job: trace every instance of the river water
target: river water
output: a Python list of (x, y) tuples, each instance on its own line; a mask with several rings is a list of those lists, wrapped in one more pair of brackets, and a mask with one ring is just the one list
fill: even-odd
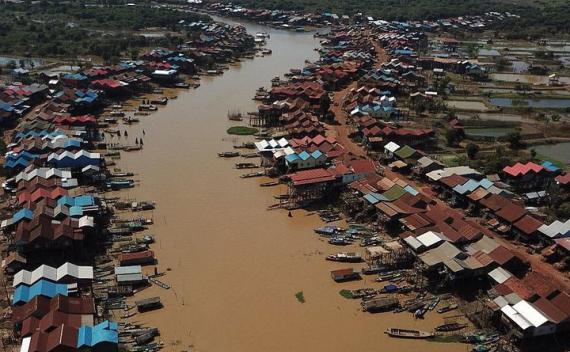
[[(389, 326), (430, 329), (443, 322), (438, 313), (430, 312), (425, 320), (414, 321), (409, 313), (372, 315), (361, 312), (358, 300), (349, 301), (339, 295), (339, 290), (363, 287), (382, 287), (368, 278), (358, 283), (336, 284), (331, 280), (329, 271), (347, 266), (324, 261), (324, 255), (335, 252), (334, 248), (313, 234), (312, 229), (322, 224), (317, 216), (296, 210), (291, 218), (283, 211), (265, 209), (274, 202), (273, 195), (285, 190), (259, 188), (260, 179), (243, 180), (238, 177), (243, 172), (231, 168), (235, 161), (218, 158), (215, 153), (231, 149), (235, 140), (224, 133), (231, 124), (226, 117), (228, 110), (253, 111), (256, 105), (251, 99), (256, 88), (269, 85), (270, 79), (295, 67), (302, 68), (305, 59), (316, 60), (318, 42), (311, 34), (293, 33), (247, 24), (249, 32), (265, 31), (271, 35), (268, 45), (274, 55), (247, 61), (218, 77), (202, 79), (200, 88), (179, 93), (177, 98), (151, 116), (141, 118), (141, 124), (129, 128), (129, 143), (145, 131), (143, 151), (124, 153), (118, 164), (123, 170), (134, 171), (139, 182), (135, 188), (121, 192), (123, 197), (157, 201), (157, 209), (152, 212), (155, 223), (149, 232), (156, 235), (157, 243), (153, 246), (160, 271), (168, 271), (160, 280), (173, 285), (169, 291), (153, 286), (137, 294), (135, 300), (160, 295), (165, 308), (133, 316), (130, 320), (159, 327), (167, 351), (365, 351), (468, 350), (468, 345), (431, 343), (387, 338), (382, 331)], [(294, 296), (302, 290), (307, 303), (299, 303)]]

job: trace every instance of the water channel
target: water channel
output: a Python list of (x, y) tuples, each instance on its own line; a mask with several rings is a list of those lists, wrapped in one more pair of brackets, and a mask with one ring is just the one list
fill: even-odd
[[(369, 277), (360, 282), (337, 284), (331, 280), (329, 271), (347, 266), (323, 260), (325, 255), (338, 251), (313, 233), (313, 228), (322, 225), (318, 217), (303, 211), (295, 211), (290, 219), (284, 211), (265, 209), (274, 202), (273, 195), (285, 190), (259, 188), (260, 179), (239, 179), (241, 172), (232, 168), (234, 161), (217, 158), (217, 152), (231, 149), (236, 140), (224, 132), (232, 124), (226, 117), (228, 110), (253, 111), (257, 105), (251, 100), (257, 87), (268, 86), (271, 79), (318, 57), (314, 50), (319, 44), (311, 33), (294, 33), (246, 23), (251, 35), (261, 31), (270, 33), (269, 47), (273, 55), (246, 61), (217, 77), (203, 77), (200, 89), (179, 92), (178, 98), (151, 116), (141, 118), (141, 123), (129, 128), (128, 144), (144, 132), (144, 151), (123, 154), (117, 165), (123, 169), (136, 172), (139, 185), (121, 193), (123, 197), (157, 201), (152, 230), (158, 240), (153, 249), (159, 261), (158, 270), (168, 272), (160, 279), (172, 285), (169, 291), (153, 286), (137, 294), (135, 300), (160, 295), (165, 308), (135, 316), (129, 320), (160, 327), (167, 351), (399, 351), (468, 351), (467, 345), (391, 339), (382, 332), (388, 327), (401, 327), (430, 330), (444, 321), (438, 313), (431, 312), (425, 320), (414, 320), (411, 313), (374, 315), (363, 313), (357, 300), (347, 300), (339, 295), (339, 290), (381, 286)], [(303, 291), (306, 303), (297, 302), (294, 294)]]

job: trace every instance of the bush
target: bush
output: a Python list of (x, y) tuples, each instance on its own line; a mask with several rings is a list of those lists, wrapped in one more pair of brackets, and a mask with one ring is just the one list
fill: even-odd
[(228, 134), (239, 135), (253, 135), (259, 132), (260, 131), (256, 128), (244, 126), (232, 126), (234, 127), (230, 127), (227, 131)]

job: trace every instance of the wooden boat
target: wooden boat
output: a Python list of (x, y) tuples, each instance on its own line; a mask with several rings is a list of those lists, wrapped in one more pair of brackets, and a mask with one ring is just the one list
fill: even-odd
[(265, 182), (260, 184), (261, 187), (269, 187), (276, 186), (280, 184), (280, 182), (276, 181), (271, 181), (269, 182)]
[(134, 146), (126, 146), (124, 149), (124, 151), (128, 152), (133, 151), (137, 151), (142, 150), (142, 146), (141, 145), (138, 145)]
[(420, 339), (424, 339), (431, 338), (435, 335), (434, 334), (429, 332), (417, 330), (408, 329), (394, 328), (390, 328), (386, 329), (385, 333), (392, 337), (403, 338)]
[(233, 151), (230, 151), (226, 152), (222, 152), (218, 153), (219, 158), (220, 157), (227, 158), (237, 157), (241, 154), (238, 152)]
[(138, 108), (139, 111), (155, 111), (159, 109), (154, 105), (148, 104), (141, 104)]
[(135, 301), (136, 306), (140, 313), (141, 312), (142, 312), (150, 310), (162, 308), (162, 304), (160, 300), (160, 297), (150, 297), (152, 298), (148, 298), (137, 301)]
[(177, 88), (179, 88), (186, 89), (190, 87), (190, 85), (188, 83), (184, 82), (180, 82), (173, 85)]
[(151, 100), (151, 104), (164, 105), (166, 105), (168, 103), (168, 99), (167, 97), (163, 97), (159, 99), (155, 99)]
[(125, 112), (116, 110), (114, 110), (110, 112), (110, 116), (113, 117), (123, 117), (125, 116)]
[(118, 129), (105, 129), (104, 132), (111, 134), (120, 134), (120, 130)]
[(259, 154), (256, 152), (252, 152), (254, 153), (243, 153), (242, 152), (241, 157), (246, 158), (254, 158), (259, 157)]
[(248, 162), (239, 162), (235, 164), (235, 167), (238, 169), (246, 169), (257, 168), (260, 166), (254, 163)]
[(351, 293), (352, 298), (357, 299), (369, 297), (376, 295), (376, 290), (372, 288), (360, 288), (362, 289), (358, 289), (350, 291)]
[(387, 267), (383, 265), (372, 265), (368, 267), (362, 269), (362, 273), (365, 275), (369, 275), (378, 274), (384, 272), (388, 270), (388, 267)]
[(342, 246), (351, 244), (353, 242), (348, 239), (344, 237), (333, 237), (335, 238), (331, 238), (328, 242), (333, 245), (340, 245)]
[(379, 299), (374, 299), (362, 302), (361, 306), (363, 311), (374, 313), (377, 312), (382, 312), (389, 311), (399, 306), (399, 301), (395, 298), (377, 298)]
[(448, 332), (455, 331), (463, 329), (469, 325), (467, 324), (458, 323), (454, 322), (456, 323), (451, 323), (443, 324), (439, 326), (438, 326), (434, 329), (439, 332)]
[(454, 310), (458, 308), (458, 305), (456, 304), (450, 304), (452, 305), (445, 306), (438, 309), (437, 308), (437, 312), (441, 314), (447, 312)]
[(400, 272), (387, 272), (389, 273), (381, 274), (376, 280), (376, 281), (381, 282), (389, 281), (393, 279), (398, 278), (402, 276), (402, 273)]
[(129, 116), (130, 117), (123, 117), (122, 121), (128, 124), (135, 123), (136, 123), (140, 121), (138, 118)]
[(440, 300), (440, 298), (438, 297), (436, 297), (428, 304), (427, 309), (431, 311), (432, 310), (439, 304)]
[(345, 262), (360, 262), (362, 261), (362, 257), (359, 253), (349, 252), (341, 252), (339, 253), (333, 254), (326, 256), (326, 260), (332, 261)]
[(254, 149), (256, 148), (255, 143), (251, 142), (246, 142), (239, 145), (234, 146), (234, 148), (238, 149), (242, 148), (247, 149)]
[(260, 177), (265, 175), (265, 172), (263, 171), (257, 171), (259, 172), (254, 172), (240, 175), (240, 178), (247, 178)]
[(131, 311), (126, 313), (120, 318), (124, 319), (129, 318), (137, 314), (137, 312), (135, 311)]
[(149, 278), (149, 281), (154, 284), (164, 289), (170, 289), (171, 287), (171, 286), (165, 283), (153, 278)]
[(243, 116), (241, 112), (236, 112), (228, 111), (228, 112), (227, 116), (229, 120), (234, 121), (241, 121), (243, 120)]

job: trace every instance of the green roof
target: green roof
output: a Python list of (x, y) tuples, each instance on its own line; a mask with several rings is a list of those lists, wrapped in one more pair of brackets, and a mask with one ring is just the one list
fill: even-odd
[(407, 145), (405, 145), (405, 146), (397, 150), (394, 154), (400, 158), (403, 159), (409, 158), (413, 156), (417, 151), (409, 146)]
[(382, 194), (388, 201), (394, 201), (394, 200), (398, 199), (406, 193), (405, 189), (398, 185), (394, 185), (387, 191)]

